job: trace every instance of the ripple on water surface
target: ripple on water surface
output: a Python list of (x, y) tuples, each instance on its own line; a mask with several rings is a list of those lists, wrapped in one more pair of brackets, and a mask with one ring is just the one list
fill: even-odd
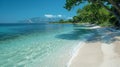
[[(81, 29), (74, 30), (72, 26), (68, 27), (66, 25), (66, 27), (61, 25), (56, 28), (56, 26), (55, 25), (56, 30), (50, 26), (46, 25), (49, 26), (44, 28), (47, 29), (42, 32), (37, 30), (37, 33), (36, 31), (32, 32), (34, 33), (30, 32), (27, 34), (22, 34), (24, 33), (17, 35), (18, 37), (10, 39), (4, 41), (0, 41), (0, 60), (3, 60), (1, 61), (0, 62), (0, 66), (5, 67), (16, 67), (14, 66), (21, 67), (65, 67), (70, 58), (71, 58), (70, 53), (75, 46), (80, 42), (78, 41), (82, 41), (81, 35), (82, 37), (84, 31), (86, 33), (89, 33), (83, 30), (79, 31)], [(35, 29), (31, 29), (31, 27), (28, 29), (33, 30)], [(67, 35), (69, 36), (64, 36), (64, 34)], [(15, 30), (17, 29), (12, 29)], [(73, 36), (70, 36), (71, 35)]]

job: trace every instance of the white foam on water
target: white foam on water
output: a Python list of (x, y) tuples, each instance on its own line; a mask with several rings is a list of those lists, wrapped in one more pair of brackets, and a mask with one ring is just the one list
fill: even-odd
[(78, 54), (79, 50), (84, 44), (84, 42), (80, 42), (73, 50), (72, 52), (72, 56), (68, 63), (67, 62), (67, 67), (71, 67), (70, 66), (73, 60)]
[(76, 46), (74, 48), (71, 53), (71, 57), (66, 66), (66, 67), (70, 67), (71, 64), (75, 57), (78, 55), (79, 51), (84, 45), (88, 38), (92, 37), (94, 34), (92, 33), (88, 34), (86, 34), (81, 42), (78, 42), (80, 43)]

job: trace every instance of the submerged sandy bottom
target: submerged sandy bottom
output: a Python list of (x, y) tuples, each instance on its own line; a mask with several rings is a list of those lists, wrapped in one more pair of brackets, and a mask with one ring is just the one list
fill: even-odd
[(70, 65), (67, 67), (120, 67), (120, 34), (118, 31), (117, 33), (113, 32), (109, 32), (104, 30), (104, 33), (102, 30), (101, 34), (102, 33), (101, 35), (96, 37), (96, 36), (93, 37), (89, 40), (83, 44), (83, 45), (79, 50), (76, 56), (72, 61)]

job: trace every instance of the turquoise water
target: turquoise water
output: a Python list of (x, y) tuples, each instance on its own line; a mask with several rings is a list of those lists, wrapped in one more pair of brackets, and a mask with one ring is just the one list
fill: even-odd
[(85, 34), (88, 34), (92, 32), (91, 30), (83, 29), (79, 28), (83, 26), (78, 26), (70, 24), (1, 24), (0, 27), (0, 63), (0, 67), (66, 67), (69, 61), (73, 54), (73, 49), (81, 42), (85, 39)]

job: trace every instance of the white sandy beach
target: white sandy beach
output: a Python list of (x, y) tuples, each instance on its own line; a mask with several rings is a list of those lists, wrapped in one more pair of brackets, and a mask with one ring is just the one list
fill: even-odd
[(108, 30), (104, 30), (104, 31), (100, 29), (100, 31), (98, 28), (98, 32), (99, 32), (101, 36), (95, 37), (92, 38), (92, 40), (85, 42), (83, 46), (79, 49), (77, 56), (72, 60), (70, 65), (68, 66), (71, 67), (120, 67), (120, 34), (119, 36), (120, 32), (112, 32)]

